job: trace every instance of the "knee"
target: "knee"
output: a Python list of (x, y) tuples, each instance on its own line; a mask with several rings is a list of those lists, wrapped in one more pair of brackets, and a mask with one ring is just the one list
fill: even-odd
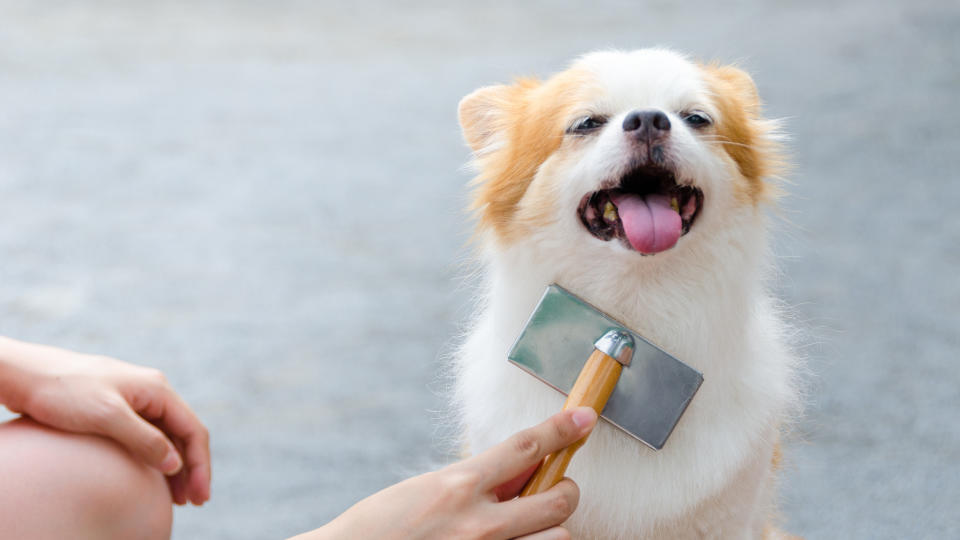
[(101, 447), (99, 457), (102, 461), (97, 464), (97, 486), (89, 486), (91, 495), (86, 506), (94, 520), (93, 527), (103, 532), (98, 537), (122, 539), (169, 539), (172, 525), (173, 513), (171, 496), (166, 479), (160, 472), (143, 464), (122, 448), (110, 441), (98, 437), (94, 444)]
[[(166, 481), (161, 473), (141, 463), (113, 441), (97, 436), (65, 433), (42, 426), (28, 419), (20, 419), (0, 426), (0, 445), (3, 462), (16, 464), (17, 470), (9, 471), (20, 480), (14, 483), (20, 492), (37, 499), (21, 503), (33, 515), (35, 527), (57, 527), (60, 522), (73, 527), (72, 537), (143, 539), (169, 538), (172, 521), (172, 504)], [(61, 514), (57, 519), (42, 515), (44, 507)], [(78, 527), (86, 533), (76, 534)], [(32, 521), (22, 521), (26, 527)]]

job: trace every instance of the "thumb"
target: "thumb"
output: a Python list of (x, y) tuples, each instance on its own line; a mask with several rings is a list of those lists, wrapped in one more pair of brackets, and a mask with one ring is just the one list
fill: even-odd
[(121, 414), (116, 415), (115, 419), (105, 426), (105, 435), (117, 441), (145, 464), (157, 469), (165, 475), (169, 476), (179, 472), (182, 467), (182, 458), (171, 442), (162, 431), (145, 420), (129, 407), (124, 407)]

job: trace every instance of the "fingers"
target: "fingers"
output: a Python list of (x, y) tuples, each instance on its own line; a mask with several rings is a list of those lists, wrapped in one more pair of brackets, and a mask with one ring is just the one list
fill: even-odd
[[(539, 531), (546, 533), (567, 520), (576, 508), (579, 501), (579, 488), (570, 478), (566, 478), (545, 492), (534, 495), (496, 504), (502, 518), (509, 524), (506, 530), (506, 536), (511, 537), (531, 531)], [(544, 538), (562, 538), (562, 536), (544, 536)], [(562, 534), (559, 530), (549, 534)]]
[(536, 464), (531, 466), (519, 475), (508, 481), (494, 488), (493, 492), (496, 496), (498, 501), (505, 501), (517, 497), (536, 470), (539, 464)]
[[(180, 471), (173, 475), (167, 477), (168, 484), (173, 502), (178, 505), (185, 505), (189, 500), (188, 484), (189, 474), (188, 468), (184, 467)], [(180, 440), (175, 438), (175, 443), (179, 453), (184, 454), (183, 444)]]
[(505, 441), (470, 459), (462, 462), (463, 467), (476, 467), (484, 479), (484, 489), (491, 489), (512, 480), (540, 462), (546, 455), (566, 447), (588, 434), (597, 421), (597, 413), (589, 407), (579, 407), (558, 413), (543, 423), (520, 432)]
[[(209, 441), (209, 433), (193, 412), (173, 390), (168, 388), (161, 397), (165, 400), (162, 417), (153, 419), (161, 429), (178, 443), (185, 463), (183, 477), (176, 482), (171, 482), (171, 487), (180, 486), (187, 500), (198, 506), (210, 498), (211, 464)], [(178, 494), (174, 491), (175, 499)]]
[(174, 474), (181, 469), (183, 464), (180, 456), (169, 439), (164, 434), (161, 430), (147, 422), (124, 403), (116, 407), (101, 427), (103, 434), (117, 441), (144, 463), (161, 471), (166, 475)]
[(211, 464), (209, 444), (209, 433), (192, 410), (172, 388), (160, 371), (152, 370), (137, 372), (137, 376), (126, 382), (123, 394), (136, 411), (162, 431), (176, 447), (183, 462), (183, 468), (177, 475), (169, 478), (172, 496), (179, 505), (190, 501), (198, 506), (210, 498)]

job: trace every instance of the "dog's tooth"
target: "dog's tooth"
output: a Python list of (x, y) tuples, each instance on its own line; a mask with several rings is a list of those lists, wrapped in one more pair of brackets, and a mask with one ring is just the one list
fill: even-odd
[(673, 210), (679, 213), (679, 207), (678, 200), (676, 197), (672, 197), (671, 200), (671, 206)]
[(616, 208), (610, 200), (605, 203), (603, 214), (604, 220), (612, 222), (617, 221), (619, 218)]

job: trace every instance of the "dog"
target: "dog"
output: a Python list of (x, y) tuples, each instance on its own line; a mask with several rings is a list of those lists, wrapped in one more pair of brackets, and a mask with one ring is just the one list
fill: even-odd
[(580, 57), (569, 68), (545, 80), (526, 79), (478, 89), (459, 102), (459, 120), (477, 171), (471, 205), (476, 217), (476, 246), (482, 269), (477, 314), (455, 358), (454, 396), (467, 448), (476, 453), (561, 410), (565, 397), (506, 361), (507, 354), (547, 285), (557, 282), (704, 374), (704, 382), (662, 450), (656, 452), (602, 421), (567, 470), (581, 489), (580, 505), (566, 525), (575, 539), (788, 538), (776, 528), (776, 488), (780, 435), (799, 403), (796, 376), (799, 361), (788, 342), (789, 326), (766, 286), (774, 270), (768, 244), (769, 224), (764, 209), (776, 202), (783, 161), (778, 122), (764, 118), (752, 77), (735, 66), (696, 63), (668, 49), (646, 49), (634, 51), (600, 51)]

